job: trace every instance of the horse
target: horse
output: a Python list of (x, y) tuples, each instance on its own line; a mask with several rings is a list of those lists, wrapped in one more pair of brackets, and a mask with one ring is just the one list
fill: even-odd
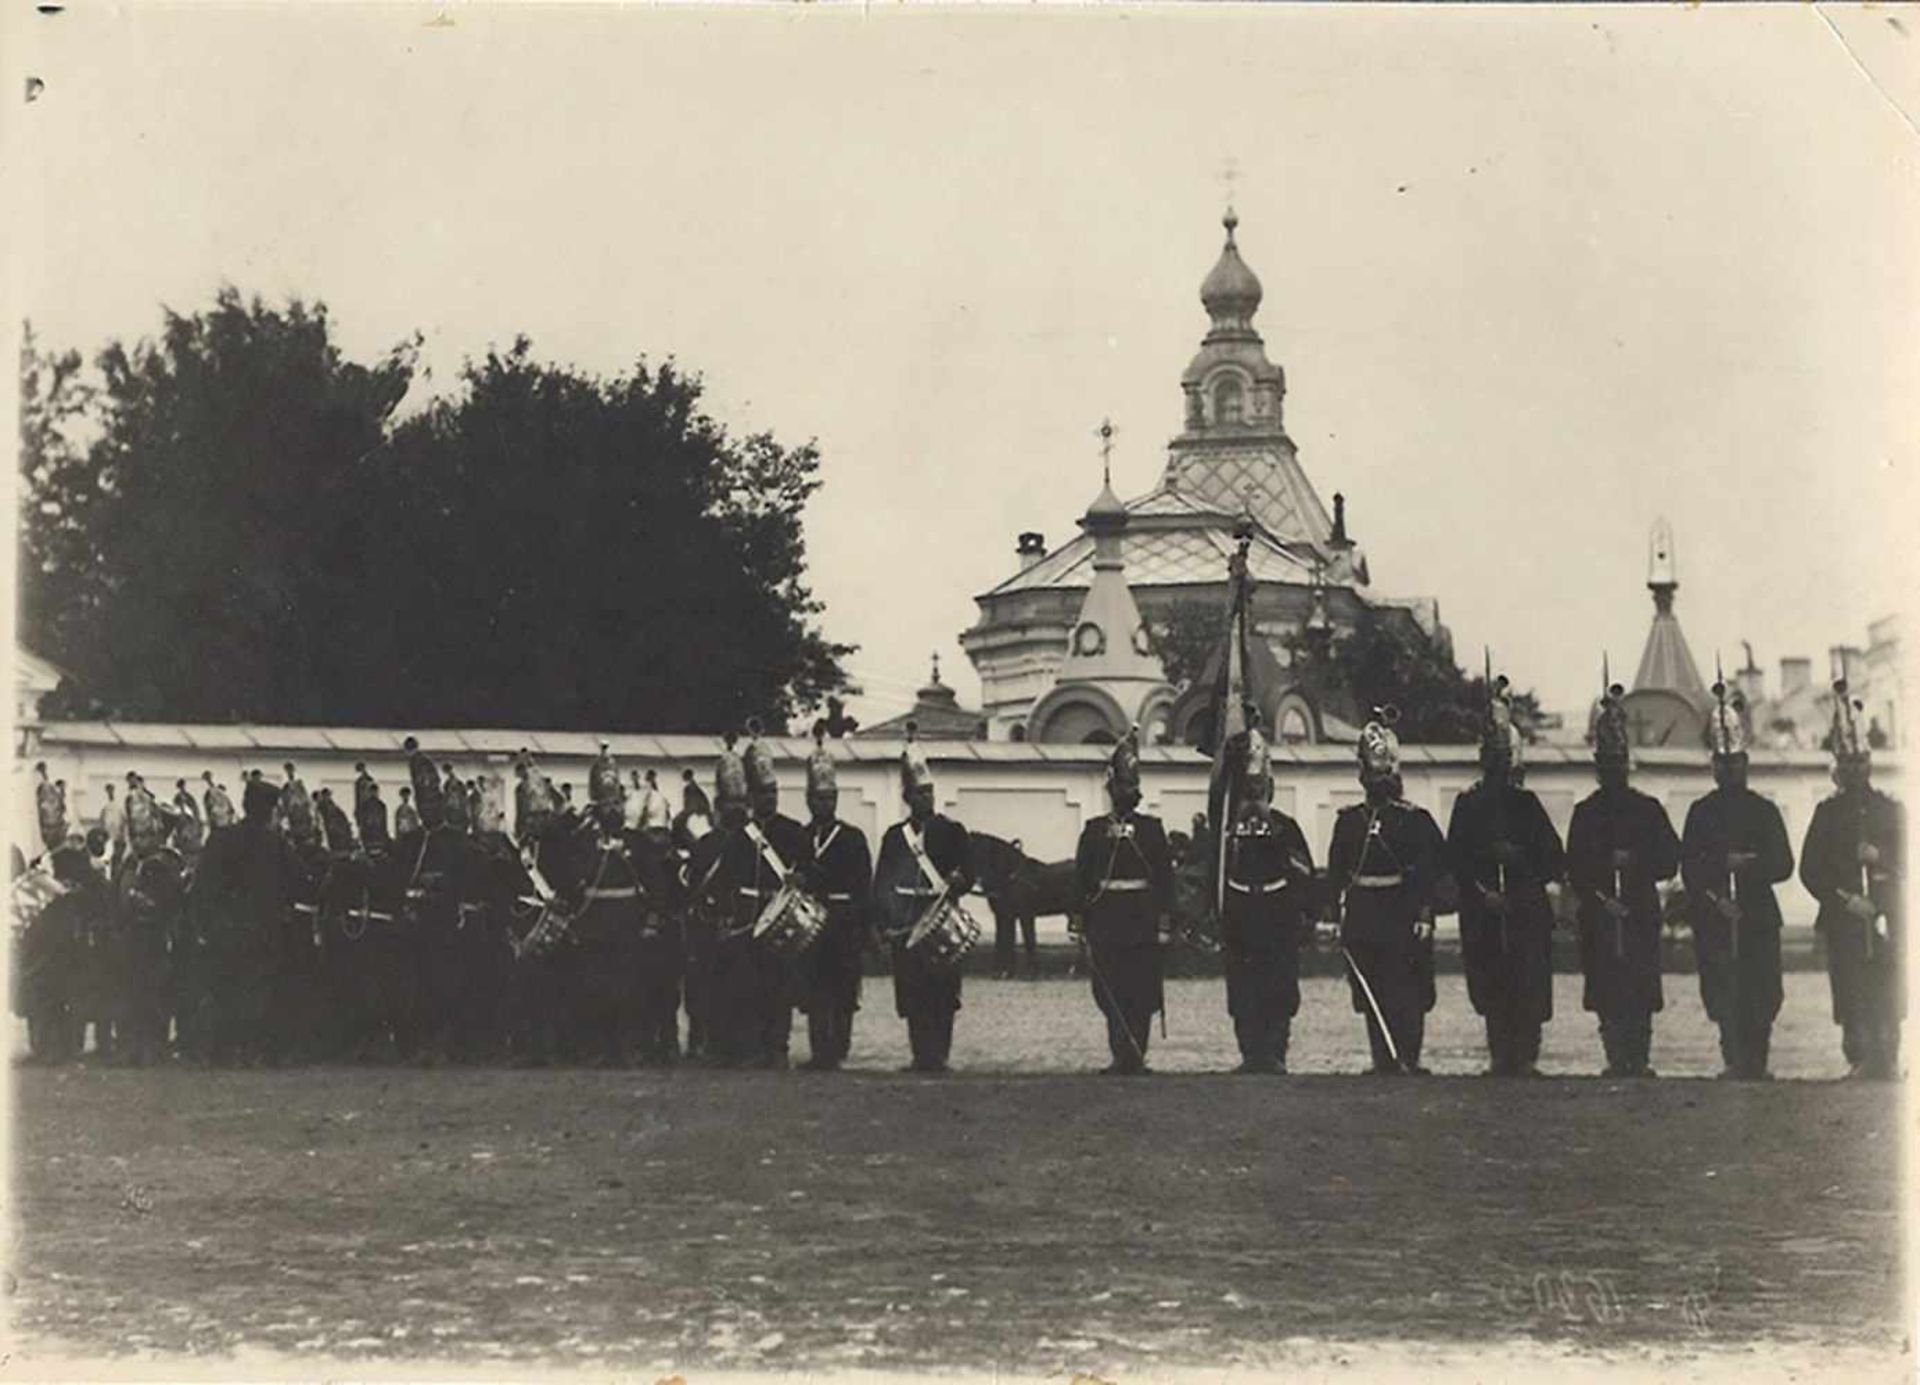
[(1044, 863), (1028, 856), (1016, 843), (984, 832), (970, 831), (970, 847), (977, 888), (987, 899), (995, 920), (995, 971), (1003, 977), (1013, 976), (1017, 929), (1025, 946), (1028, 976), (1037, 975), (1037, 943), (1035, 921), (1040, 917), (1066, 916), (1075, 923), (1079, 912), (1079, 894), (1074, 860)]

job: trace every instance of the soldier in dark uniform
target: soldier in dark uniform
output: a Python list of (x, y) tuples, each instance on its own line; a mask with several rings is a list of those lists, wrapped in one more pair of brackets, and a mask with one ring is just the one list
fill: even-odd
[(706, 795), (695, 780), (692, 769), (683, 770), (683, 781), (681, 813), (686, 816), (697, 816), (711, 820), (713, 809)]
[(127, 773), (124, 803), (126, 850), (115, 877), (115, 904), (99, 958), (112, 1031), (111, 1057), (144, 1065), (164, 1055), (172, 1006), (172, 980), (170, 974), (171, 909), (179, 901), (180, 862), (169, 852), (174, 820), (171, 810), (161, 804), (137, 773)]
[(289, 762), (283, 766), (285, 781), (281, 788), (276, 811), (277, 821), (297, 850), (304, 853), (312, 850), (318, 844), (320, 829), (316, 819), (312, 800), (294, 765)]
[(1545, 887), (1563, 877), (1565, 864), (1561, 840), (1536, 795), (1515, 783), (1523, 745), (1513, 718), (1507, 678), (1490, 679), (1489, 702), (1480, 748), (1482, 779), (1455, 800), (1448, 831), (1449, 867), (1461, 890), (1459, 919), (1462, 957), (1471, 1003), (1484, 1020), (1490, 1059), (1489, 1076), (1535, 1076), (1543, 1024), (1551, 1017), (1553, 906)]
[(468, 786), (457, 775), (450, 761), (441, 765), (441, 782), (442, 826), (458, 834), (467, 834), (471, 825), (471, 798)]
[(759, 913), (759, 894), (755, 875), (765, 867), (745, 830), (750, 817), (745, 764), (734, 748), (735, 738), (728, 734), (715, 771), (716, 828), (693, 844), (688, 860), (685, 933), (687, 952), (686, 1000), (689, 1013), (688, 1055), (703, 1057), (724, 1066), (739, 1066), (746, 1053), (741, 995), (752, 991), (741, 979), (747, 964), (745, 939)]
[(343, 854), (351, 852), (355, 845), (353, 827), (347, 816), (334, 800), (330, 789), (323, 787), (315, 793), (314, 806), (326, 848), (330, 852)]
[(45, 851), (52, 852), (64, 846), (68, 837), (67, 807), (62, 789), (49, 779), (47, 766), (43, 761), (35, 765), (35, 799), (38, 824)]
[(1679, 869), (1679, 843), (1661, 802), (1628, 786), (1630, 739), (1621, 685), (1610, 683), (1594, 713), (1592, 735), (1599, 788), (1575, 807), (1567, 840), (1568, 879), (1577, 901), (1584, 1009), (1597, 1014), (1608, 1077), (1651, 1077), (1650, 1048), (1653, 1014), (1663, 1008), (1660, 952), (1663, 909), (1657, 887)]
[(838, 818), (837, 771), (824, 745), (825, 722), (814, 727), (815, 749), (807, 765), (808, 845), (809, 878), (828, 914), (821, 935), (802, 961), (803, 977), (800, 1005), (808, 1017), (810, 1070), (835, 1070), (845, 1061), (850, 1048), (853, 1017), (859, 1007), (863, 955), (871, 928), (872, 859), (868, 842), (860, 829)]
[(948, 897), (956, 902), (974, 886), (970, 839), (961, 823), (937, 813), (931, 769), (916, 740), (917, 727), (909, 721), (901, 765), (901, 784), (910, 817), (889, 827), (883, 836), (874, 875), (874, 911), (878, 928), (891, 949), (897, 1014), (907, 1021), (913, 1058), (910, 1071), (939, 1074), (948, 1070), (955, 1014), (962, 1004), (961, 967), (937, 963), (913, 935), (915, 927), (938, 901)]
[(1236, 818), (1229, 826), (1221, 942), (1228, 1004), (1242, 1058), (1239, 1073), (1285, 1073), (1292, 1020), (1300, 1005), (1300, 952), (1312, 929), (1308, 913), (1314, 874), (1310, 850), (1296, 820), (1271, 806), (1274, 786), (1267, 743), (1256, 727), (1247, 733), (1245, 750), (1238, 758), (1242, 782)]
[(234, 806), (225, 789), (216, 783), (211, 771), (203, 771), (202, 778), (206, 786), (202, 795), (209, 836), (222, 829), (233, 826), (236, 821)]
[(609, 742), (602, 740), (599, 744), (597, 757), (589, 767), (588, 776), (589, 804), (592, 812), (616, 815), (610, 819), (624, 827), (627, 790), (621, 779), (617, 763), (611, 751)]
[(408, 786), (402, 786), (399, 791), (399, 800), (394, 813), (393, 836), (398, 839), (423, 831), (422, 818), (412, 799), (413, 789)]
[(381, 854), (390, 849), (392, 839), (389, 826), (388, 812), (378, 783), (369, 779), (364, 787), (356, 783), (355, 822), (362, 845), (370, 854)]
[(1105, 1020), (1111, 1059), (1105, 1075), (1145, 1074), (1152, 1018), (1163, 1006), (1162, 950), (1169, 940), (1173, 895), (1172, 869), (1164, 831), (1159, 818), (1137, 812), (1141, 797), (1137, 732), (1130, 732), (1112, 754), (1106, 776), (1112, 812), (1090, 820), (1083, 829), (1076, 850), (1076, 882), (1088, 948), (1089, 971), (1095, 1003)]
[(1328, 885), (1334, 896), (1355, 1011), (1365, 1016), (1375, 1074), (1426, 1073), (1420, 1062), (1426, 1014), (1436, 1001), (1432, 941), (1434, 915), (1457, 909), (1456, 888), (1446, 868), (1446, 843), (1430, 814), (1402, 799), (1394, 709), (1383, 707), (1363, 729), (1357, 752), (1366, 801), (1339, 810), (1329, 851)]
[[(444, 796), (439, 775), (430, 758), (422, 751), (416, 738), (410, 735), (403, 740), (412, 795), (412, 811), (417, 815), (420, 826), (431, 832), (444, 824)], [(396, 821), (395, 836), (404, 836), (408, 831)], [(404, 806), (409, 795), (403, 790), (401, 797)]]
[[(84, 1044), (84, 999), (80, 988), (90, 933), (109, 905), (108, 889), (92, 867), (81, 839), (75, 836), (59, 842), (49, 854), (47, 873), (36, 876), (45, 901), (25, 928), (16, 957), (16, 1011), (27, 1021), (29, 1057), (37, 1063), (60, 1063), (79, 1057)], [(15, 881), (16, 900), (24, 885)]]
[[(776, 897), (787, 878), (801, 871), (801, 885), (812, 853), (807, 828), (779, 811), (779, 784), (771, 755), (759, 737), (757, 723), (748, 723), (752, 736), (744, 757), (751, 815), (745, 833), (757, 853), (752, 883), (758, 903), (755, 915)], [(788, 1066), (793, 1012), (801, 984), (796, 959), (764, 938), (747, 935), (745, 956), (747, 988), (744, 994), (749, 1036), (746, 1049), (758, 1065), (783, 1069)]]
[(370, 772), (365, 762), (356, 762), (354, 768), (355, 772), (354, 791), (354, 801), (356, 816), (361, 805), (370, 797), (371, 793), (377, 786), (377, 781)]
[(1747, 787), (1749, 737), (1744, 700), (1717, 680), (1707, 730), (1716, 787), (1690, 807), (1682, 834), (1682, 866), (1705, 1009), (1720, 1031), (1725, 1078), (1767, 1079), (1771, 1029), (1783, 998), (1780, 939), (1781, 917), (1772, 887), (1793, 875), (1793, 854), (1778, 807)]
[(1834, 1021), (1842, 1027), (1842, 1046), (1851, 1077), (1889, 1079), (1897, 1076), (1901, 1025), (1904, 1015), (1904, 879), (1905, 826), (1903, 805), (1871, 786), (1871, 746), (1859, 723), (1860, 708), (1842, 679), (1834, 685), (1835, 706), (1829, 747), (1835, 758), (1834, 778), (1839, 791), (1817, 805), (1801, 851), (1801, 881), (1820, 906), (1815, 926), (1826, 947)]
[(299, 871), (291, 846), (271, 825), (279, 793), (271, 786), (249, 779), (243, 797), (244, 819), (232, 830), (218, 833), (210, 840), (193, 882), (189, 903), (200, 945), (209, 967), (207, 998), (210, 1009), (207, 1026), (208, 1056), (213, 1062), (253, 1062), (269, 1055), (266, 1030), (273, 980), (284, 947)]

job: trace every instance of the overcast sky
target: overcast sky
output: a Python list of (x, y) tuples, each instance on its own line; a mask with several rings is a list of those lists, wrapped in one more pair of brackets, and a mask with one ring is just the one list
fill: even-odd
[(1217, 254), (1228, 195), (1267, 297), (1256, 322), (1289, 381), (1285, 421), (1323, 498), (1341, 489), (1381, 593), (1435, 596), (1468, 662), (1489, 642), (1501, 667), (1556, 707), (1584, 709), (1603, 648), (1630, 674), (1647, 627), (1646, 534), (1663, 512), (1677, 530), (1681, 618), (1702, 664), (1750, 639), (1763, 665), (1851, 640), (1906, 599), (1920, 385), (1920, 135), (1920, 35), (1900, 8), (1366, 9), (947, 11), (480, 8), (458, 4), (438, 23), (422, 8), (9, 10), (8, 93), (30, 72), (46, 84), (35, 102), (5, 105), (10, 197), (28, 224), (9, 260), (15, 302), (50, 346), (85, 348), (155, 332), (162, 306), (198, 310), (220, 286), (324, 299), (350, 352), (370, 358), (418, 328), (436, 388), (452, 389), (461, 359), (525, 331), (542, 355), (602, 372), (670, 354), (706, 376), (713, 412), (731, 427), (821, 444), (825, 485), (807, 516), (812, 570), (832, 636), (855, 642), (868, 719), (902, 709), (934, 649), (968, 701), (979, 689), (955, 638), (977, 615), (972, 597), (1010, 573), (1017, 530), (1063, 539), (1100, 484), (1096, 425), (1116, 422), (1115, 486), (1130, 496), (1154, 485), (1182, 411), (1177, 379), (1205, 327), (1197, 286)]

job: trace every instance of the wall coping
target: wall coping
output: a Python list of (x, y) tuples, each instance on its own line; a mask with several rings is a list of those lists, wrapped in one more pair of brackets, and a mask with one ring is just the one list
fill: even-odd
[[(717, 759), (725, 744), (720, 736), (676, 733), (605, 733), (495, 729), (421, 728), (408, 731), (383, 728), (63, 721), (42, 724), (37, 739), (42, 747), (124, 748), (128, 750), (195, 749), (213, 753), (257, 753), (289, 758), (305, 753), (399, 755), (406, 735), (413, 735), (429, 755), (507, 759), (522, 746), (539, 756), (592, 757), (604, 739), (618, 757), (680, 761)], [(1045, 764), (1103, 765), (1112, 751), (1098, 745), (1046, 745), (1029, 742), (925, 740), (917, 743), (930, 763)], [(853, 738), (825, 743), (836, 764), (898, 761), (905, 740)], [(1271, 746), (1273, 762), (1301, 766), (1352, 765), (1355, 751), (1348, 745)], [(1402, 762), (1411, 765), (1477, 767), (1477, 745), (1401, 745)], [(1752, 771), (1801, 770), (1829, 765), (1831, 757), (1823, 750), (1754, 749), (1749, 758)], [(1704, 749), (1657, 747), (1635, 751), (1635, 768), (1704, 770), (1709, 761)], [(1529, 766), (1591, 765), (1591, 753), (1585, 745), (1528, 745), (1524, 759)], [(1150, 746), (1141, 748), (1142, 765), (1202, 766), (1208, 759), (1189, 747)], [(763, 737), (775, 760), (804, 761), (815, 749), (810, 737)], [(1897, 775), (1902, 765), (1899, 751), (1878, 751), (1875, 766)]]

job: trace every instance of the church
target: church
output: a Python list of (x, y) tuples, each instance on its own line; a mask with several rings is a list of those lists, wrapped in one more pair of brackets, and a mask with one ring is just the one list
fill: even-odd
[(1180, 381), (1183, 414), (1156, 489), (1123, 502), (1107, 482), (1078, 522), (1078, 535), (1051, 551), (1037, 532), (1018, 536), (1018, 571), (976, 598), (980, 618), (959, 640), (979, 674), (988, 738), (1053, 743), (1109, 743), (1137, 724), (1146, 743), (1196, 744), (1205, 741), (1211, 701), (1205, 675), (1180, 688), (1168, 683), (1154, 634), (1170, 619), (1211, 604), (1224, 634), (1227, 611), (1227, 570), (1238, 532), (1251, 532), (1247, 563), (1254, 583), (1255, 677), (1264, 721), (1276, 739), (1289, 743), (1354, 740), (1365, 709), (1355, 707), (1321, 655), (1366, 612), (1411, 626), (1424, 638), (1450, 644), (1435, 601), (1374, 595), (1366, 558), (1349, 533), (1342, 496), (1329, 511), (1304, 470), (1284, 422), (1286, 372), (1271, 360), (1254, 322), (1264, 291), (1236, 244), (1237, 217), (1227, 211), (1223, 249), (1199, 288), (1209, 327)]

